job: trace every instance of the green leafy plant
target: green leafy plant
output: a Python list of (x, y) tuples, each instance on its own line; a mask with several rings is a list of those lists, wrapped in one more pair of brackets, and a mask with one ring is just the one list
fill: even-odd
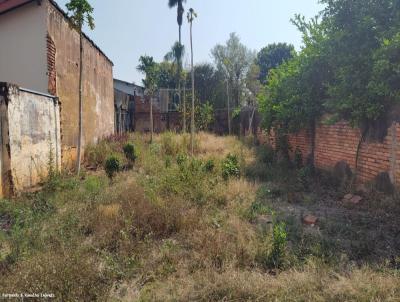
[(228, 154), (227, 156), (222, 163), (222, 175), (225, 180), (229, 179), (231, 177), (239, 177), (240, 175), (240, 170), (238, 158), (236, 155)]
[(212, 105), (208, 102), (204, 103), (206, 104), (201, 104), (196, 106), (195, 111), (195, 121), (196, 129), (200, 130), (201, 131), (205, 131), (209, 130), (210, 125), (213, 123), (214, 119), (214, 110)]
[(287, 238), (286, 225), (283, 221), (279, 223), (275, 224), (273, 228), (273, 239), (272, 248), (269, 255), (269, 265), (270, 265), (275, 268), (281, 268), (283, 265), (285, 261), (286, 252)]
[(121, 166), (120, 161), (118, 157), (114, 155), (113, 155), (109, 157), (108, 157), (105, 163), (105, 166), (104, 166), (106, 173), (110, 180), (111, 181), (112, 181), (116, 173), (120, 171)]
[(209, 173), (213, 172), (213, 171), (215, 167), (215, 163), (213, 159), (209, 159), (204, 165), (204, 170)]
[(131, 165), (136, 162), (137, 156), (136, 151), (134, 146), (132, 143), (128, 143), (123, 146), (123, 151), (125, 155), (125, 156)]
[(178, 154), (176, 158), (176, 161), (179, 167), (183, 167), (187, 162), (188, 160), (188, 156), (185, 154), (181, 154), (183, 153), (179, 154)]

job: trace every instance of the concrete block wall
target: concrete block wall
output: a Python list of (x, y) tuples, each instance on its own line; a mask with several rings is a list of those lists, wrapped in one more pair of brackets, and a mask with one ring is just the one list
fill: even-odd
[(15, 85), (4, 83), (0, 83), (0, 89), (1, 151), (0, 159), (1, 163), (1, 173), (0, 196), (10, 196), (14, 194), (25, 190), (38, 184), (48, 175), (49, 165), (52, 164), (55, 170), (59, 170), (61, 166), (60, 116), (58, 99), (49, 95), (23, 89)]

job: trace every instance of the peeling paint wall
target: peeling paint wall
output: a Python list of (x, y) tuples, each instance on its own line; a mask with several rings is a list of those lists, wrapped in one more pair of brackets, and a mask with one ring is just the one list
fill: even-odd
[[(63, 151), (61, 156), (64, 167), (71, 167), (76, 160), (79, 129), (79, 55), (79, 34), (71, 28), (64, 15), (56, 7), (46, 0), (48, 13), (48, 35), (54, 43), (55, 49), (50, 50), (55, 53), (56, 93), (61, 103), (61, 130)], [(96, 142), (103, 137), (108, 136), (114, 133), (114, 100), (112, 63), (89, 39), (83, 38), (83, 49), (84, 53), (83, 62), (83, 146)]]
[(61, 165), (60, 120), (58, 99), (53, 97), (25, 90), (14, 85), (4, 84), (0, 84), (1, 97), (0, 98), (1, 135), (2, 151), (1, 157), (2, 189), (2, 195), (8, 196), (36, 185), (48, 175), (48, 171), (51, 163), (55, 170), (59, 170)]

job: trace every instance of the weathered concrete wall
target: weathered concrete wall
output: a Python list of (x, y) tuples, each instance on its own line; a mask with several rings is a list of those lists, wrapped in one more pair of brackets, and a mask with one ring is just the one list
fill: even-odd
[[(79, 41), (79, 34), (71, 28), (64, 14), (49, 1), (44, 1), (47, 5), (48, 17), (47, 31), (55, 49), (56, 94), (59, 98), (61, 103), (61, 131), (63, 151), (62, 160), (65, 167), (72, 166), (76, 159), (79, 130), (79, 60), (80, 56)], [(96, 143), (100, 138), (114, 134), (114, 100), (112, 62), (89, 40), (85, 37), (83, 41), (83, 49), (84, 53), (83, 62), (83, 146), (92, 143)], [(53, 54), (54, 49), (48, 49)]]
[(2, 151), (1, 158), (2, 188), (1, 193), (6, 196), (24, 190), (37, 184), (47, 176), (50, 165), (57, 171), (61, 165), (60, 124), (60, 119), (58, 99), (51, 96), (33, 92), (19, 88), (17, 86), (4, 83), (0, 85), (0, 99), (1, 134)]
[(46, 46), (46, 8), (42, 5), (38, 5), (36, 0), (19, 8), (1, 15), (0, 16), (0, 81), (15, 83), (23, 87), (27, 87), (45, 93), (47, 92)]

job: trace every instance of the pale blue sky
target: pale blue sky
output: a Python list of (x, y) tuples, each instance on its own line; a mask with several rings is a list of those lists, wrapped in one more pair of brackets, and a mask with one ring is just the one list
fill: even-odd
[[(240, 37), (243, 43), (253, 50), (258, 50), (270, 43), (277, 42), (288, 42), (294, 44), (296, 48), (300, 48), (301, 42), (301, 37), (298, 31), (290, 22), (290, 18), (299, 13), (309, 18), (314, 16), (323, 8), (316, 0), (188, 0), (184, 8), (193, 7), (199, 15), (194, 24), (194, 59), (196, 63), (211, 61), (210, 49), (218, 43), (224, 43), (228, 38), (230, 32), (236, 32)], [(176, 20), (176, 9), (170, 10), (167, 4), (169, 0), (89, 0), (93, 7), (96, 26), (94, 32), (86, 32), (114, 62), (114, 77), (123, 80), (140, 84), (142, 75), (136, 71), (139, 57), (144, 54), (151, 55), (157, 60), (161, 60), (178, 38), (178, 26)], [(183, 42), (187, 48), (187, 55), (189, 48), (189, 27), (185, 18), (182, 32)], [(68, 0), (56, 0), (64, 8)]]

